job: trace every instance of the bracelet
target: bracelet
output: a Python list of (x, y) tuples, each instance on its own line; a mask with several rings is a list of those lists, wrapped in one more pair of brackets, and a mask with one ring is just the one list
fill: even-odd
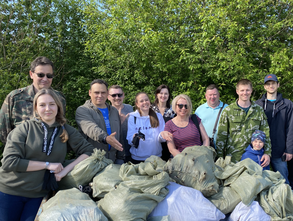
[(46, 164), (45, 169), (48, 169), (48, 167), (50, 163), (48, 162), (47, 163), (46, 161), (45, 166)]

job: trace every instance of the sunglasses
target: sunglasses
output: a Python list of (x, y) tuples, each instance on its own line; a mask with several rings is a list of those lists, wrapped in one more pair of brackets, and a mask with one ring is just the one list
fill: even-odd
[(176, 105), (180, 108), (178, 109), (182, 109), (184, 106), (186, 110), (187, 108), (188, 110), (188, 105), (186, 104), (178, 104)]
[(51, 79), (55, 76), (52, 74), (48, 74), (40, 73), (36, 73), (36, 75), (40, 78), (42, 78), (46, 76), (48, 79)]
[(118, 96), (119, 98), (123, 96), (122, 92), (121, 94), (117, 93), (118, 94), (111, 94), (109, 95), (113, 97), (113, 98)]

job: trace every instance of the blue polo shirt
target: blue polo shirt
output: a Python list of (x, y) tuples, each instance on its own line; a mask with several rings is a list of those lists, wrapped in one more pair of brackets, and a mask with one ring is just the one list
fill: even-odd
[[(219, 105), (215, 108), (214, 109), (208, 106), (207, 102), (201, 105), (196, 109), (195, 114), (200, 118), (203, 125), (209, 137), (212, 137), (213, 130), (215, 123), (216, 120), (221, 107), (223, 106), (223, 102), (220, 101)], [(216, 143), (217, 129), (214, 138), (214, 143)], [(223, 113), (224, 108), (228, 106), (226, 103), (222, 111)], [(217, 127), (218, 129), (218, 124)], [(220, 121), (220, 118), (219, 119)]]

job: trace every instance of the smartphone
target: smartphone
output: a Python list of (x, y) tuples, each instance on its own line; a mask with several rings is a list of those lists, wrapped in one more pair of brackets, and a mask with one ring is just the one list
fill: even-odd
[(282, 156), (282, 161), (286, 161), (286, 154), (285, 154), (283, 155)]

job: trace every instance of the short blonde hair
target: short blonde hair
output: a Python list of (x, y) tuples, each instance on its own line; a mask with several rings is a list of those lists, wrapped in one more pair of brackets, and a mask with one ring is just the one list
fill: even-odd
[(179, 99), (185, 99), (187, 102), (189, 110), (189, 117), (192, 113), (192, 104), (191, 100), (189, 96), (184, 94), (181, 94), (177, 96), (173, 99), (172, 104), (172, 108), (175, 113), (176, 113), (176, 106)]

